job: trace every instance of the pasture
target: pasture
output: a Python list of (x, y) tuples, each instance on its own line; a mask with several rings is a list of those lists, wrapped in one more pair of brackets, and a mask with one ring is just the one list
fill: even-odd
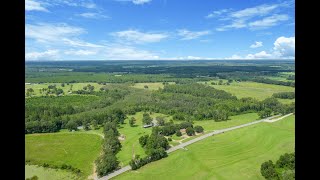
[[(272, 96), (273, 93), (284, 92), (292, 92), (296, 89), (293, 87), (285, 86), (270, 84), (261, 83), (253, 82), (238, 82), (240, 83), (234, 82), (230, 83), (230, 85), (211, 85), (211, 81), (206, 83), (207, 84), (217, 89), (223, 90), (230, 93), (238, 98), (251, 97), (259, 100), (263, 100), (267, 98)], [(281, 102), (284, 102), (289, 103), (295, 101), (293, 100), (288, 100), (284, 101)]]
[(95, 83), (70, 83), (69, 85), (66, 83), (64, 83), (64, 87), (61, 86), (62, 83), (42, 83), (40, 84), (34, 83), (30, 84), (26, 84), (25, 87), (25, 92), (26, 92), (28, 88), (32, 88), (34, 91), (34, 96), (41, 96), (40, 89), (47, 88), (48, 88), (49, 85), (56, 85), (57, 89), (61, 89), (63, 90), (65, 95), (68, 95), (68, 91), (71, 90), (73, 91), (82, 90), (84, 86), (86, 86), (89, 84), (93, 86), (94, 86), (94, 91), (99, 91), (101, 87), (106, 86), (101, 84)]
[(32, 165), (25, 165), (25, 177), (28, 178), (29, 178), (35, 175), (41, 180), (43, 179), (46, 180), (55, 180), (59, 179), (60, 180), (64, 180), (77, 179), (77, 176), (76, 176), (72, 173), (65, 170), (61, 170), (46, 168), (40, 166)]
[(279, 121), (272, 123), (261, 123), (222, 134), (210, 137), (204, 140), (191, 145), (186, 148), (189, 150), (180, 150), (173, 153), (166, 158), (149, 164), (135, 171), (129, 171), (112, 179), (155, 179), (180, 179), (182, 180), (198, 178), (196, 179), (233, 179), (237, 180), (264, 179), (260, 173), (260, 167), (262, 163), (270, 159), (274, 161), (278, 159), (281, 154), (294, 151), (295, 133), (295, 120), (294, 116), (290, 116)]
[[(142, 125), (143, 112), (139, 112), (134, 115), (128, 115), (127, 119), (125, 120), (125, 124), (120, 125), (119, 129), (118, 127), (119, 132), (125, 136), (125, 140), (121, 140), (122, 147), (121, 151), (117, 154), (118, 160), (120, 161), (120, 165), (123, 166), (128, 165), (129, 162), (132, 158), (132, 154), (133, 150), (136, 155), (140, 155), (141, 157), (145, 156), (145, 154), (144, 150), (139, 143), (139, 138), (144, 135), (148, 135), (152, 133), (151, 132), (152, 128), (143, 128)], [(129, 124), (129, 119), (133, 116), (136, 120), (135, 126), (131, 127)], [(149, 115), (153, 118), (160, 116), (167, 117), (168, 120), (168, 116), (158, 113), (153, 113)]]
[(93, 165), (94, 161), (98, 156), (100, 152), (101, 148), (102, 141), (102, 137), (95, 134), (83, 133), (65, 133), (60, 133), (31, 134), (25, 136), (25, 159), (28, 164), (33, 164), (37, 165), (45, 163), (52, 165), (61, 166), (62, 164), (71, 165), (72, 167), (80, 169), (83, 177), (87, 177), (93, 173)]

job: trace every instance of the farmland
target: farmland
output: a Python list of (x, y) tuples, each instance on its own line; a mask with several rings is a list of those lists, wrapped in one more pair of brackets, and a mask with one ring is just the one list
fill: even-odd
[(82, 173), (81, 177), (86, 177), (92, 174), (93, 162), (98, 155), (100, 151), (101, 145), (101, 137), (97, 135), (93, 134), (89, 134), (79, 133), (75, 134), (69, 133), (58, 133), (56, 134), (40, 134), (26, 135), (26, 149), (25, 147), (26, 155), (26, 162), (29, 164), (41, 164), (46, 163), (52, 166), (60, 166), (64, 164), (80, 169)]
[(272, 123), (262, 123), (241, 129), (236, 130), (223, 134), (211, 137), (187, 147), (188, 150), (180, 150), (169, 155), (168, 158), (150, 164), (136, 171), (127, 172), (113, 179), (144, 179), (152, 177), (152, 179), (193, 179), (194, 176), (200, 179), (263, 179), (260, 173), (260, 166), (262, 162), (270, 159), (274, 160), (278, 158), (282, 153), (294, 151), (294, 129), (295, 125), (294, 120), (294, 116), (290, 116), (282, 120)]
[[(201, 136), (203, 131), (195, 132), (196, 126), (203, 127), (204, 133), (243, 124), (276, 114), (286, 114), (294, 111), (294, 99), (271, 98), (274, 93), (283, 92), (294, 92), (294, 84), (280, 84), (286, 81), (287, 77), (294, 75), (294, 68), (290, 62), (284, 62), (279, 66), (270, 66), (269, 62), (218, 62), (211, 61), (187, 62), (143, 62), (134, 61), (111, 63), (65, 62), (27, 63), (26, 74), (25, 124), (26, 154), (25, 167), (27, 176), (36, 175), (41, 178), (56, 179), (82, 179), (93, 178), (97, 172), (104, 176), (117, 168), (128, 166), (135, 154), (147, 159), (152, 154), (155, 161), (136, 170), (119, 176), (115, 179), (143, 179), (150, 177), (157, 179), (159, 173), (169, 172), (163, 178), (168, 179), (175, 174), (184, 179), (197, 176), (201, 179), (253, 179), (261, 179), (258, 169), (265, 158), (275, 159), (280, 154), (291, 151), (294, 138), (291, 131), (281, 131), (294, 128), (294, 118), (285, 119), (275, 123), (265, 123), (215, 136), (188, 146), (187, 151), (180, 150), (171, 154), (166, 159), (163, 153), (160, 160), (158, 154), (168, 148)], [(154, 120), (158, 117), (163, 117), (165, 122), (157, 128), (153, 127), (145, 128), (145, 114), (149, 114), (150, 119)], [(139, 142), (139, 138), (146, 135), (152, 140), (146, 140), (146, 146)], [(254, 82), (256, 77), (273, 80), (265, 83)], [(241, 176), (235, 178), (232, 173), (241, 168)], [(150, 151), (150, 147), (154, 147), (155, 151)], [(130, 124), (132, 118), (136, 120)], [(202, 162), (207, 158), (209, 162)]]

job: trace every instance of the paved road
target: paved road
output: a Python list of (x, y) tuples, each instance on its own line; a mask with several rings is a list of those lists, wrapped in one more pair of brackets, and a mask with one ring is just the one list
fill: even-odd
[[(201, 136), (196, 138), (180, 144), (176, 146), (172, 147), (165, 152), (170, 153), (182, 148), (183, 149), (185, 149), (185, 146), (187, 146), (191, 144), (204, 139), (213, 135), (219, 134), (236, 129), (237, 129), (255, 124), (262, 122), (274, 122), (275, 120), (279, 120), (292, 114), (293, 113), (291, 113), (284, 116), (274, 120), (268, 120), (270, 119), (278, 116), (274, 116), (267, 118), (263, 119), (248, 123), (232, 127), (219, 130), (214, 130), (214, 131)], [(129, 165), (122, 168), (99, 179), (100, 180), (107, 180), (125, 172), (132, 169), (131, 168)]]

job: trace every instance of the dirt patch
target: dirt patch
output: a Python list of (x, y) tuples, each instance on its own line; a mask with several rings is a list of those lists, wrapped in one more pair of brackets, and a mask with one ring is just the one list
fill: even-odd
[(96, 166), (94, 162), (93, 165), (93, 174), (89, 176), (88, 175), (88, 179), (93, 180), (97, 179)]
[(118, 138), (120, 141), (124, 141), (126, 139), (125, 135), (121, 134)]

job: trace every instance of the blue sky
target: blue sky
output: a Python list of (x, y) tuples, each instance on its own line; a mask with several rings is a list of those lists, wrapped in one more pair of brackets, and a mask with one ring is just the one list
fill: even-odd
[(295, 53), (295, 22), (294, 1), (289, 0), (184, 0), (61, 0), (25, 0), (26, 28), (25, 32), (26, 38), (26, 60), (136, 60), (149, 60), (210, 59), (294, 59)]

